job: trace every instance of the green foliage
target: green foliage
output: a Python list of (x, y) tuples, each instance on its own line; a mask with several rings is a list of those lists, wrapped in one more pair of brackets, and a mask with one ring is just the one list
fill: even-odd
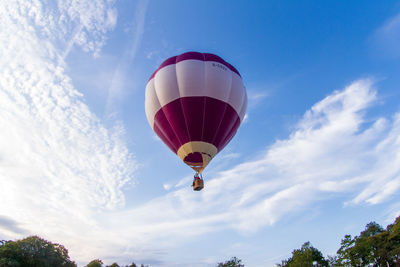
[(304, 243), (300, 249), (296, 249), (292, 252), (292, 256), (288, 259), (277, 265), (281, 267), (286, 266), (292, 267), (315, 266), (331, 266), (335, 267), (352, 266), (371, 266), (375, 267), (382, 266), (400, 266), (400, 217), (398, 217), (393, 224), (388, 225), (386, 229), (374, 222), (368, 223), (363, 231), (357, 236), (345, 235), (341, 241), (341, 245), (335, 256), (328, 256), (326, 260), (320, 251), (312, 247), (309, 242)]
[[(96, 260), (93, 260), (84, 267), (102, 267), (103, 265), (103, 261), (99, 259), (94, 259)], [(133, 267), (139, 267), (139, 266), (133, 262), (129, 265), (121, 266), (121, 267)], [(114, 262), (113, 264), (105, 266), (108, 267), (120, 267), (120, 266), (118, 263)], [(141, 264), (140, 267), (149, 267), (147, 266), (149, 265), (145, 265)]]
[(13, 241), (1, 240), (0, 241), (0, 247), (4, 246), (6, 243), (11, 242)]
[(398, 217), (393, 224), (388, 225), (385, 231), (379, 224), (372, 222), (367, 224), (365, 230), (361, 232), (359, 236), (352, 237), (348, 234), (341, 242), (341, 246), (337, 253), (337, 258), (333, 265), (336, 266), (395, 266), (400, 265), (400, 217)]
[(42, 267), (60, 266), (65, 267), (76, 267), (75, 262), (71, 261), (68, 254), (68, 250), (63, 246), (59, 244), (54, 244), (36, 236), (32, 236), (21, 240), (4, 242), (0, 243), (0, 267), (11, 266)]
[(400, 216), (395, 221), (395, 223), (387, 226), (385, 231), (379, 224), (372, 222), (366, 225), (365, 230), (360, 233), (360, 235), (353, 238), (349, 235), (346, 235), (342, 241), (341, 246), (337, 253), (338, 257), (335, 263), (335, 266), (394, 266), (400, 265)]
[(218, 263), (217, 267), (244, 267), (244, 264), (241, 264), (242, 261), (239, 259), (235, 257), (232, 257), (231, 259), (223, 263)]
[(277, 264), (277, 266), (284, 267), (297, 267), (320, 266), (329, 266), (329, 262), (325, 259), (320, 251), (312, 246), (311, 246), (310, 242), (305, 242), (300, 249), (297, 249), (293, 250), (292, 255), (289, 259), (285, 260), (283, 260), (281, 264)]
[(387, 241), (385, 247), (387, 254), (388, 258), (394, 262), (398, 265), (400, 265), (400, 216), (395, 220), (394, 224), (388, 225), (387, 228), (386, 233), (387, 231), (387, 238), (386, 236)]
[[(366, 225), (365, 229), (357, 236), (345, 235), (341, 242), (340, 247), (335, 256), (329, 256), (325, 259), (320, 251), (312, 246), (309, 242), (304, 243), (300, 249), (293, 250), (291, 257), (276, 265), (282, 267), (333, 266), (331, 267), (354, 266), (400, 266), (400, 215), (393, 224), (388, 225), (386, 229), (382, 228), (379, 224), (372, 222)], [(68, 254), (68, 250), (62, 245), (49, 242), (37, 236), (32, 236), (21, 240), (13, 241), (0, 240), (0, 267), (50, 267), (54, 266), (67, 267), (76, 267), (75, 262), (71, 261)], [(234, 257), (229, 260), (224, 262), (218, 263), (217, 267), (245, 267), (240, 259)], [(95, 259), (88, 263), (85, 267), (104, 267), (103, 262), (99, 259)], [(139, 267), (133, 262), (129, 265), (125, 265), (125, 267)], [(106, 267), (120, 267), (116, 262)], [(142, 264), (140, 267), (149, 267)]]
[(86, 267), (101, 267), (103, 266), (103, 262), (99, 259), (94, 259), (96, 260), (92, 260), (91, 262), (86, 265)]
[[(127, 265), (126, 267), (138, 267), (140, 266), (136, 265), (133, 261), (129, 266)], [(140, 267), (148, 267), (150, 266), (146, 265), (141, 264)]]

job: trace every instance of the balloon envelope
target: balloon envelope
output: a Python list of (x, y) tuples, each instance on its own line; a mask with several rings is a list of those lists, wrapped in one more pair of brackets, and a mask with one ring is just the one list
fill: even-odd
[(216, 55), (206, 53), (189, 52), (166, 59), (151, 76), (146, 87), (145, 106), (146, 116), (151, 127), (164, 143), (188, 165), (196, 171), (201, 173), (214, 156), (226, 146), (236, 133), (245, 115), (247, 104), (247, 98), (246, 91), (239, 73), (234, 67)]

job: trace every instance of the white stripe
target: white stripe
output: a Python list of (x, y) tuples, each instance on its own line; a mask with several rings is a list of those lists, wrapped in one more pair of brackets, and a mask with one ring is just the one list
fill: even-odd
[[(146, 87), (146, 96), (145, 105), (146, 113), (149, 123), (153, 128), (154, 122), (154, 117), (158, 110), (165, 105), (181, 97), (205, 96), (217, 99), (227, 103), (236, 111), (242, 121), (246, 112), (247, 102), (247, 96), (242, 79), (237, 73), (232, 71), (227, 67), (220, 63), (212, 61), (190, 60), (185, 60), (174, 64), (169, 65), (157, 71), (156, 75), (149, 81)], [(157, 100), (152, 98), (158, 98)]]
[(177, 77), (177, 71), (174, 63), (173, 65), (169, 65), (163, 68), (162, 67), (162, 71), (158, 71), (154, 78), (151, 80), (154, 80), (154, 85), (157, 97), (161, 106), (162, 107), (176, 99), (181, 97), (178, 84)]
[(204, 62), (199, 60), (184, 60), (175, 64), (176, 68), (177, 78), (179, 87), (180, 97), (203, 96), (205, 95), (205, 71)]
[(148, 122), (149, 122), (150, 126), (154, 129), (154, 118), (156, 113), (161, 107), (157, 96), (155, 90), (154, 83), (154, 79), (151, 79), (147, 84), (146, 88), (145, 97), (145, 110)]

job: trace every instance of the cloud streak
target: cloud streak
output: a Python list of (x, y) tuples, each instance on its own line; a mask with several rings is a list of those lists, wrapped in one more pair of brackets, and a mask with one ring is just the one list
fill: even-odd
[[(136, 207), (125, 207), (122, 189), (131, 179), (137, 164), (123, 142), (123, 128), (107, 129), (89, 109), (65, 72), (63, 60), (74, 45), (79, 45), (86, 51), (98, 54), (106, 39), (106, 32), (115, 26), (117, 14), (110, 1), (72, 1), (69, 6), (61, 2), (45, 7), (38, 1), (19, 1), (0, 6), (0, 110), (0, 196), (0, 237), (15, 238), (28, 233), (34, 233), (67, 246), (75, 260), (86, 261), (96, 258), (115, 260), (150, 259), (155, 255), (163, 262), (165, 251), (202, 234), (230, 229), (243, 233), (253, 233), (288, 216), (309, 208), (315, 203), (338, 193), (347, 193), (347, 205), (376, 204), (390, 200), (400, 189), (400, 112), (389, 118), (369, 118), (366, 113), (378, 98), (372, 80), (365, 79), (356, 81), (340, 91), (336, 91), (311, 107), (304, 115), (288, 138), (276, 141), (256, 158), (218, 173), (206, 182), (206, 189), (199, 194), (194, 194), (184, 178), (175, 185), (166, 183), (168, 193)], [(134, 57), (143, 34), (146, 5), (138, 9), (137, 34), (128, 52), (128, 61), (122, 61), (117, 70), (110, 90), (109, 101), (110, 108), (118, 93), (119, 84), (129, 63)], [(388, 213), (397, 214), (399, 205), (394, 203)], [(255, 100), (265, 95), (254, 95)]]
[(117, 111), (118, 103), (124, 95), (124, 90), (126, 82), (127, 73), (126, 73), (129, 67), (132, 63), (140, 46), (143, 36), (144, 32), (145, 20), (148, 3), (148, 0), (138, 2), (136, 10), (135, 21), (135, 34), (130, 45), (123, 55), (117, 67), (114, 71), (110, 87), (108, 90), (108, 94), (106, 106), (106, 116), (113, 117)]
[(123, 128), (116, 128), (111, 131), (103, 126), (101, 121), (92, 113), (84, 102), (82, 96), (72, 85), (70, 78), (65, 74), (63, 58), (65, 52), (63, 44), (67, 44), (70, 36), (77, 35), (75, 29), (79, 29), (80, 41), (76, 43), (89, 52), (97, 53), (105, 41), (105, 33), (115, 25), (116, 14), (108, 1), (71, 1), (67, 6), (63, 1), (45, 6), (39, 1), (13, 1), (0, 6), (0, 23), (2, 30), (0, 34), (0, 110), (0, 193), (1, 197), (0, 208), (1, 223), (0, 236), (17, 238), (29, 232), (57, 240), (65, 240), (64, 244), (79, 256), (79, 246), (98, 233), (98, 215), (124, 205), (124, 198), (121, 188), (130, 181), (137, 164), (123, 141)]
[(374, 46), (378, 49), (379, 53), (387, 57), (392, 58), (396, 58), (400, 57), (400, 49), (398, 44), (400, 43), (400, 12), (394, 16), (390, 18), (380, 27), (373, 33), (371, 39)]
[[(229, 228), (242, 233), (253, 233), (264, 227), (271, 225), (284, 218), (308, 209), (315, 203), (339, 193), (347, 193), (349, 205), (382, 203), (388, 200), (399, 191), (400, 165), (400, 113), (395, 113), (392, 118), (382, 118), (372, 119), (367, 117), (367, 111), (375, 102), (378, 96), (372, 80), (365, 79), (356, 81), (340, 91), (336, 91), (311, 107), (304, 115), (288, 138), (284, 140), (278, 140), (263, 153), (260, 158), (239, 164), (228, 170), (220, 172), (212, 179), (207, 179), (205, 190), (200, 194), (193, 194), (189, 188), (169, 187), (169, 191), (165, 196), (155, 199), (144, 205), (118, 214), (115, 218), (123, 218), (130, 223), (121, 228), (133, 238), (141, 240), (143, 245), (155, 243), (166, 249), (171, 246), (169, 241), (182, 242), (196, 236)], [(115, 226), (121, 223), (111, 220), (109, 224)]]

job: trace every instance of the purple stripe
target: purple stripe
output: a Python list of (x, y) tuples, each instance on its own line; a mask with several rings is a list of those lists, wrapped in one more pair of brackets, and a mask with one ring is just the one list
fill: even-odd
[(240, 124), (240, 120), (239, 116), (233, 108), (228, 104), (220, 100), (209, 97), (200, 96), (202, 97), (185, 97), (177, 99), (163, 106), (156, 114), (154, 120), (154, 130), (164, 143), (175, 153), (184, 144), (191, 141), (201, 141), (210, 143), (217, 147), (218, 151), (222, 150), (232, 138), (236, 132)]
[(206, 99), (205, 97), (186, 97), (181, 99), (182, 110), (185, 116), (187, 129), (189, 133), (189, 140), (193, 141), (196, 140), (202, 140), (203, 131), (204, 115), (205, 107), (204, 107)]
[(151, 80), (156, 74), (159, 70), (169, 65), (175, 64), (182, 61), (187, 60), (195, 60), (208, 61), (212, 61), (217, 62), (224, 65), (230, 69), (232, 71), (236, 73), (240, 76), (240, 74), (237, 69), (227, 62), (220, 57), (216, 55), (208, 53), (191, 52), (187, 52), (180, 55), (169, 58), (163, 62), (155, 72), (150, 76), (149, 80)]
[[(205, 114), (207, 127), (204, 127), (203, 132), (203, 138), (210, 143), (219, 143), (219, 140), (217, 140), (217, 135), (221, 124), (224, 118), (224, 115), (230, 105), (226, 103), (216, 99), (212, 98), (208, 98), (206, 101)], [(229, 115), (226, 116), (231, 115), (231, 112), (228, 111)]]
[[(188, 134), (187, 125), (186, 121), (185, 114), (182, 109), (182, 104), (180, 103), (180, 99), (173, 101), (175, 105), (169, 105), (166, 109), (165, 106), (158, 111), (155, 117), (155, 123), (158, 124), (161, 130), (165, 129), (164, 125), (168, 124), (169, 127), (166, 127), (167, 129), (171, 129), (174, 134), (176, 138), (175, 138), (170, 141), (174, 140), (173, 146), (179, 149), (180, 145), (186, 143), (190, 139)], [(157, 115), (161, 113), (159, 117)], [(161, 114), (165, 115), (163, 116)]]
[(240, 125), (240, 120), (239, 116), (235, 117), (232, 116), (230, 110), (227, 108), (222, 119), (217, 132), (212, 143), (218, 143), (221, 148), (221, 149), (225, 147), (226, 146), (228, 142), (227, 142), (230, 135), (236, 133), (237, 130)]
[(173, 129), (165, 116), (164, 111), (163, 113), (161, 109), (160, 111), (157, 115), (158, 119), (154, 121), (154, 131), (168, 147), (173, 151), (177, 151), (179, 148), (179, 143), (180, 143)]
[(222, 150), (228, 143), (229, 143), (236, 133), (240, 125), (240, 118), (238, 117), (234, 122), (232, 126), (229, 131), (225, 133), (225, 137), (221, 139), (221, 143), (220, 146)]

